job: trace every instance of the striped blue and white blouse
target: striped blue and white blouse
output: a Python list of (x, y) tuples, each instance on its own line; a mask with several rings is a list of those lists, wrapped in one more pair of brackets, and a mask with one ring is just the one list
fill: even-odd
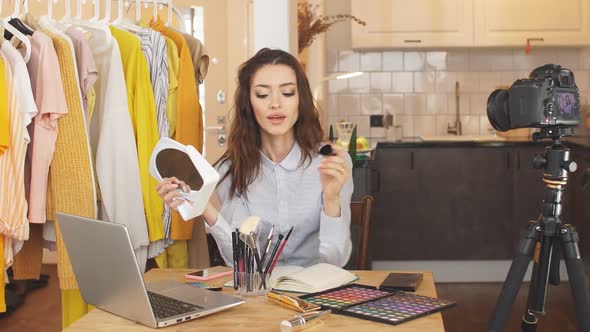
[[(341, 210), (340, 217), (328, 217), (323, 210), (320, 174), (317, 168), (323, 156), (318, 155), (300, 166), (301, 148), (296, 142), (289, 154), (279, 163), (275, 163), (261, 153), (261, 168), (258, 176), (248, 188), (248, 201), (242, 196), (228, 197), (231, 184), (230, 176), (219, 185), (216, 191), (221, 203), (220, 212), (214, 227), (206, 226), (215, 239), (226, 264), (233, 266), (231, 233), (249, 216), (257, 216), (261, 218), (262, 224), (259, 235), (261, 246), (265, 244), (271, 225), (275, 226), (271, 251), (280, 234), (286, 235), (289, 229), (294, 226), (293, 231), (276, 265), (287, 265), (308, 266), (322, 262), (344, 267), (351, 254), (350, 223), (350, 204), (353, 187), (352, 176), (347, 181), (340, 192)], [(221, 177), (227, 172), (229, 161), (217, 167)], [(347, 163), (351, 166), (351, 160), (347, 153)]]

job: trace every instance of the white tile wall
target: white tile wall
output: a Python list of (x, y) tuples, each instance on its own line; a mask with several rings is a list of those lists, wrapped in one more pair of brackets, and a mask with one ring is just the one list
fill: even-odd
[(482, 72), (479, 76), (479, 93), (489, 93), (497, 89), (501, 85), (507, 85), (502, 82), (502, 78), (501, 72)]
[(400, 93), (409, 93), (413, 92), (413, 74), (410, 72), (392, 72), (392, 91)]
[(455, 84), (458, 80), (458, 75), (454, 72), (440, 71), (436, 73), (436, 92), (444, 93), (448, 93), (453, 92), (454, 94), (455, 88)]
[(404, 98), (404, 114), (422, 114), (426, 112), (426, 96), (422, 94), (407, 94)]
[(407, 71), (420, 71), (424, 70), (425, 64), (425, 57), (426, 57), (424, 52), (404, 52), (404, 70)]
[(478, 49), (476, 50), (472, 50), (470, 54), (470, 71), (500, 71), (511, 70), (513, 65), (513, 53), (511, 49)]
[(469, 50), (453, 50), (448, 52), (447, 53), (447, 71), (469, 71)]
[(447, 52), (427, 52), (426, 55), (426, 69), (434, 70), (439, 71), (446, 70), (447, 68)]
[(361, 115), (361, 110), (360, 103), (361, 95), (357, 94), (358, 95), (337, 95), (338, 99), (337, 101), (340, 114), (345, 114), (350, 116), (357, 115)]
[(513, 69), (521, 71), (525, 71), (530, 72), (535, 68), (542, 65), (550, 63), (557, 63), (557, 49), (534, 48), (527, 56), (523, 49), (513, 49), (513, 62), (514, 66)]
[(479, 91), (479, 78), (480, 72), (456, 72), (456, 78), (460, 85), (460, 93), (465, 94), (474, 93)]
[[(471, 114), (471, 106), (470, 108), (471, 103), (470, 99), (470, 95), (466, 94), (461, 95), (460, 93), (459, 100), (459, 110), (461, 115)], [(456, 98), (454, 93), (452, 94), (447, 94), (447, 112), (450, 114), (455, 114), (456, 112)]]
[(340, 105), (339, 100), (342, 96), (335, 94), (330, 94), (332, 95), (328, 95), (326, 104), (328, 117), (329, 117), (334, 114), (346, 115), (350, 114), (345, 110), (342, 109), (338, 106)]
[(470, 114), (477, 115), (486, 115), (487, 101), (489, 94), (474, 94), (470, 95), (470, 104), (469, 111), (470, 109)]
[(383, 114), (391, 113), (396, 115), (404, 113), (404, 94), (383, 94)]
[[(589, 70), (590, 68), (590, 46), (589, 48), (584, 48), (581, 52), (582, 64), (583, 69)], [(385, 68), (384, 69), (385, 71)]]
[(448, 109), (447, 100), (447, 94), (428, 94), (426, 97), (426, 113), (431, 114), (446, 114)]
[(495, 132), (494, 128), (493, 128), (488, 119), (487, 116), (484, 115), (479, 117), (480, 123), (480, 135), (487, 135), (491, 134)]
[(435, 71), (427, 71), (425, 72), (414, 72), (413, 74), (414, 92), (423, 93), (430, 93), (435, 92)]
[(344, 79), (341, 81), (348, 81), (348, 86), (350, 90), (350, 92), (355, 93), (369, 93), (370, 89), (370, 76), (367, 72), (365, 74), (348, 79)]
[(465, 135), (479, 135), (480, 133), (480, 116), (474, 115), (461, 115), (460, 119), (462, 127), (462, 134)]
[(363, 71), (381, 71), (382, 69), (382, 54), (379, 52), (369, 52), (367, 53), (361, 53), (360, 58), (360, 70)]
[(415, 115), (414, 118), (414, 136), (431, 136), (436, 135), (436, 115)]
[(370, 134), (369, 136), (374, 139), (379, 138), (385, 138), (386, 134), (386, 132), (385, 128), (381, 127), (382, 128), (372, 127), (374, 128), (370, 128)]
[(382, 94), (362, 94), (361, 97), (361, 115), (373, 115), (382, 114)]
[(376, 92), (386, 93), (391, 91), (392, 81), (392, 77), (391, 73), (387, 72), (373, 72), (371, 73), (366, 73), (365, 75), (369, 74), (370, 78), (370, 88), (372, 93), (378, 93)]
[(342, 50), (339, 54), (339, 72), (354, 72), (359, 71), (360, 67), (360, 57), (359, 53), (354, 52), (351, 50)]
[(557, 53), (557, 63), (564, 67), (574, 71), (582, 69), (583, 60), (582, 57), (582, 53), (577, 49), (567, 49), (559, 49)]
[(350, 80), (341, 80), (333, 79), (328, 81), (328, 93), (333, 94), (341, 93), (345, 93), (348, 89), (348, 81)]
[(403, 69), (403, 52), (399, 52), (395, 51), (397, 52), (383, 52), (382, 55), (382, 67), (383, 71), (402, 71)]
[(493, 130), (487, 118), (486, 110), (488, 95), (498, 87), (509, 87), (517, 79), (526, 78), (535, 67), (549, 63), (556, 63), (573, 70), (582, 95), (583, 109), (589, 109), (590, 95), (590, 48), (542, 48), (534, 47), (529, 55), (525, 54), (523, 48), (503, 49), (461, 49), (429, 51), (381, 51), (359, 52), (348, 49), (331, 49), (326, 52), (327, 75), (363, 70), (364, 75), (345, 80), (332, 80), (328, 82), (328, 119), (332, 124), (344, 119), (357, 123), (358, 135), (379, 139), (386, 138), (390, 131), (369, 127), (369, 117), (373, 114), (394, 114), (395, 125), (402, 126), (404, 136), (421, 136), (446, 135), (447, 125), (455, 122), (455, 82), (459, 82), (461, 119), (464, 135), (490, 135)]
[(357, 137), (360, 136), (370, 137), (370, 120), (369, 116), (351, 116), (350, 115), (349, 120), (357, 125)]
[(402, 127), (402, 131), (403, 137), (410, 137), (415, 136), (414, 129), (414, 116), (408, 115), (396, 115), (394, 121), (394, 125), (399, 125)]
[(436, 115), (436, 129), (435, 135), (447, 135), (447, 131), (449, 124), (453, 126), (455, 122), (455, 116), (453, 115), (448, 115), (445, 114), (441, 115)]

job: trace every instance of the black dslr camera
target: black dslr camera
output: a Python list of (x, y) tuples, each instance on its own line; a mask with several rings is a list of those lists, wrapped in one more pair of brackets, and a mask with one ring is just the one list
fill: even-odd
[(575, 82), (573, 72), (558, 65), (548, 64), (535, 69), (530, 73), (529, 78), (516, 80), (508, 90), (498, 89), (491, 93), (487, 102), (487, 113), (489, 121), (496, 130), (503, 131), (519, 128), (569, 128), (577, 126), (581, 122), (580, 99), (580, 94)]

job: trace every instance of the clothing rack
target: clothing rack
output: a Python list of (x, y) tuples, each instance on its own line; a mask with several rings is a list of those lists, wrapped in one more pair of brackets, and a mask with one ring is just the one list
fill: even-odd
[[(172, 1), (164, 0), (124, 0), (123, 2), (128, 2), (128, 6), (127, 11), (135, 3), (155, 4), (167, 6), (176, 17), (179, 23), (179, 29), (183, 32), (185, 32), (184, 21), (182, 14), (178, 8), (172, 5)], [(110, 0), (116, 2), (123, 1), (123, 0)], [(171, 20), (171, 17), (168, 18)]]
[[(170, 13), (175, 15), (179, 23), (179, 28), (182, 32), (186, 32), (183, 24), (184, 20), (182, 14), (179, 9), (172, 4), (172, 0), (110, 0), (113, 1), (124, 1), (129, 3), (128, 9), (132, 4), (137, 2), (142, 3), (164, 5), (170, 9)], [(21, 1), (25, 13), (28, 12), (29, 5), (28, 0), (23, 0), (19, 1), (15, 1), (14, 7), (14, 11), (9, 17), (18, 17), (20, 11), (20, 7)], [(70, 16), (71, 12), (70, 0), (66, 0), (66, 16)], [(78, 3), (77, 15), (77, 19), (81, 19), (81, 8)], [(48, 2), (48, 10), (52, 12), (53, 0)], [(99, 11), (95, 6), (95, 18), (98, 19)], [(106, 1), (109, 5), (107, 10), (110, 14), (110, 2)], [(169, 15), (168, 20), (171, 21), (171, 15)], [(81, 2), (83, 0), (78, 0)], [(0, 6), (1, 8), (1, 1)]]

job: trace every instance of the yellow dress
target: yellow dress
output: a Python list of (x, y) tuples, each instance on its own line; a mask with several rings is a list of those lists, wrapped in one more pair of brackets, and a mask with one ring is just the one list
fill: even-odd
[[(0, 130), (6, 132), (5, 146), (8, 147), (8, 133), (9, 123), (7, 102), (6, 93), (6, 86), (4, 76), (4, 62), (0, 60), (0, 70), (3, 72), (0, 72)], [(0, 312), (5, 312), (6, 310), (4, 287), (5, 283), (4, 276), (5, 276), (4, 255), (4, 236), (0, 234)], [(0, 152), (3, 152), (4, 150), (0, 148)]]
[(147, 62), (141, 50), (141, 44), (138, 37), (126, 31), (111, 26), (110, 29), (119, 46), (122, 60), (128, 97), (129, 110), (137, 144), (141, 185), (150, 242), (164, 239), (164, 227), (162, 219), (163, 207), (163, 202), (156, 190), (157, 181), (149, 175), (149, 160), (152, 152), (159, 139), (155, 100), (151, 86)]

